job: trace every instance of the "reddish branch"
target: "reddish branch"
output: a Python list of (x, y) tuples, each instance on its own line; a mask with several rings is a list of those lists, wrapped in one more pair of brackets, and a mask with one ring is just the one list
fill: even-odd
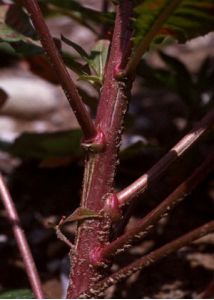
[(8, 216), (9, 222), (11, 223), (14, 235), (18, 245), (19, 250), (25, 265), (26, 271), (28, 277), (34, 294), (37, 299), (42, 299), (45, 297), (44, 296), (40, 279), (32, 256), (31, 251), (26, 238), (24, 231), (21, 226), (19, 217), (12, 199), (7, 189), (2, 176), (0, 173), (0, 195), (4, 206)]
[(110, 286), (115, 284), (124, 279), (130, 276), (137, 271), (141, 270), (153, 264), (159, 260), (185, 246), (205, 235), (209, 233), (214, 231), (214, 220), (208, 223), (170, 242), (159, 248), (153, 251), (139, 259), (125, 267), (108, 277), (102, 280), (96, 284), (90, 289), (84, 293), (79, 297), (84, 298), (92, 298), (100, 294)]
[(206, 115), (201, 121), (197, 123), (195, 127), (186, 135), (156, 164), (145, 174), (138, 179), (127, 187), (121, 191), (117, 193), (117, 196), (120, 206), (122, 206), (130, 202), (132, 199), (145, 192), (148, 187), (148, 182), (152, 182), (161, 176), (170, 165), (174, 162), (186, 151), (204, 135), (210, 128), (214, 123), (214, 110)]
[(201, 299), (213, 299), (214, 297), (214, 278), (211, 282), (206, 288), (199, 296), (198, 298)]
[(38, 4), (37, 0), (22, 0), (23, 5), (25, 6), (29, 13), (31, 17), (33, 23), (40, 37), (41, 42), (49, 58), (51, 65), (55, 72), (69, 102), (73, 110), (87, 140), (91, 140), (96, 136), (97, 132), (92, 120), (92, 119), (87, 111), (75, 85), (72, 80), (64, 64), (60, 54), (51, 35), (42, 15), (40, 8)]
[(196, 186), (206, 177), (208, 173), (212, 171), (214, 167), (214, 154), (212, 153), (201, 165), (201, 166), (197, 168), (189, 178), (181, 184), (162, 202), (147, 215), (141, 220), (136, 223), (133, 228), (132, 228), (105, 247), (100, 253), (100, 258), (108, 257), (116, 252), (126, 245), (130, 245), (133, 239), (140, 238), (144, 237), (153, 227), (154, 223), (158, 221), (162, 216), (166, 216), (171, 210), (177, 204), (193, 191)]
[[(120, 81), (115, 79), (115, 75), (119, 69), (125, 65), (127, 57), (130, 55), (131, 47), (130, 41), (132, 34), (131, 26), (132, 8), (133, 0), (122, 0), (116, 8), (116, 17), (113, 37), (110, 54), (107, 67), (96, 119), (96, 125), (101, 129), (105, 136), (106, 142), (106, 150), (102, 153), (94, 154), (90, 154), (86, 160), (84, 179), (83, 192), (81, 206), (97, 212), (103, 209), (107, 197), (112, 190), (118, 157), (118, 152), (121, 136), (124, 115), (126, 111), (128, 98), (130, 90), (130, 84), (123, 80)], [(105, 271), (101, 268), (97, 268), (91, 264), (96, 256), (97, 249), (109, 241), (109, 219), (104, 217), (103, 221), (97, 220), (84, 221), (78, 229), (75, 247), (75, 254), (71, 257), (72, 263), (72, 270), (68, 292), (68, 298), (77, 298), (83, 292), (105, 275)]]

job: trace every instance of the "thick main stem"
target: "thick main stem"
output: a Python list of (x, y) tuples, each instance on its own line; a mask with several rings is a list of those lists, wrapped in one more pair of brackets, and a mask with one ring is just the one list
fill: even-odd
[(195, 143), (207, 132), (214, 123), (214, 110), (210, 111), (201, 121), (197, 123), (195, 127), (178, 142), (175, 146), (171, 148), (169, 152), (158, 161), (147, 173), (143, 175), (127, 187), (121, 191), (117, 193), (117, 197), (121, 207), (122, 206), (128, 203), (133, 199), (141, 194), (145, 192), (148, 187), (148, 185), (162, 175), (166, 169), (191, 147)]
[(23, 3), (30, 15), (33, 23), (40, 37), (41, 42), (49, 58), (52, 67), (55, 72), (58, 79), (63, 89), (71, 107), (82, 129), (86, 139), (89, 140), (95, 138), (97, 132), (94, 124), (93, 123), (92, 119), (87, 111), (75, 85), (72, 80), (66, 68), (59, 52), (51, 35), (42, 15), (40, 8), (38, 4), (37, 0), (22, 0)]
[[(122, 0), (116, 8), (116, 17), (115, 26), (110, 54), (97, 114), (96, 125), (101, 129), (105, 136), (106, 142), (106, 147), (104, 153), (92, 154), (89, 153), (86, 160), (83, 191), (81, 206), (86, 207), (96, 212), (98, 212), (103, 209), (105, 202), (105, 198), (112, 192), (118, 156), (118, 152), (124, 116), (127, 108), (127, 102), (130, 90), (130, 83), (116, 80), (115, 75), (117, 69), (125, 64), (125, 60), (130, 53), (130, 42), (132, 34), (131, 25), (132, 8), (133, 0)], [(79, 226), (75, 246), (75, 253), (71, 256), (72, 270), (68, 292), (68, 298), (76, 298), (104, 275), (104, 270), (96, 267), (91, 264), (98, 248), (104, 245), (109, 240), (109, 219), (104, 217), (104, 220), (90, 220), (85, 221)]]
[(26, 272), (34, 294), (37, 299), (42, 299), (45, 297), (44, 296), (41, 283), (35, 263), (31, 253), (31, 251), (26, 238), (24, 231), (21, 226), (19, 217), (12, 199), (6, 186), (3, 179), (2, 175), (0, 173), (0, 195), (4, 206), (8, 216), (9, 222), (11, 223), (13, 232), (18, 245), (19, 250), (23, 260), (26, 270)]

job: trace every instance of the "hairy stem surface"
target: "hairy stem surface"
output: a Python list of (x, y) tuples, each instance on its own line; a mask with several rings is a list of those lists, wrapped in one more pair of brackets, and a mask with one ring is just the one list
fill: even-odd
[(207, 234), (214, 231), (214, 220), (208, 223), (170, 242), (159, 248), (153, 251), (139, 259), (115, 273), (105, 279), (102, 280), (96, 284), (90, 289), (85, 293), (81, 295), (81, 298), (92, 298), (96, 295), (101, 293), (110, 286), (115, 284), (124, 279), (132, 275), (132, 274), (149, 266), (161, 259), (183, 247), (186, 246), (195, 240), (206, 235)]
[(154, 223), (158, 221), (163, 215), (165, 216), (171, 211), (173, 207), (177, 204), (193, 191), (196, 186), (208, 175), (208, 173), (212, 171), (214, 167), (214, 154), (212, 153), (193, 173), (189, 178), (182, 183), (162, 202), (147, 215), (141, 220), (136, 223), (133, 228), (129, 230), (121, 236), (116, 239), (116, 240), (112, 242), (103, 249), (101, 255), (106, 257), (113, 254), (122, 248), (126, 245), (130, 245), (133, 239), (145, 237), (150, 231), (153, 227)]
[[(97, 212), (103, 209), (105, 202), (105, 198), (112, 192), (116, 167), (118, 158), (118, 152), (121, 136), (124, 115), (127, 108), (127, 103), (130, 91), (130, 85), (125, 81), (119, 81), (115, 79), (115, 73), (117, 69), (125, 64), (125, 60), (130, 53), (130, 41), (132, 34), (131, 25), (130, 27), (132, 12), (132, 0), (124, 0), (119, 3), (116, 8), (116, 18), (112, 44), (103, 87), (97, 113), (96, 125), (104, 133), (106, 141), (106, 147), (104, 152), (95, 154), (89, 152), (86, 158), (84, 179), (81, 206)], [(102, 220), (89, 220), (85, 221), (79, 226), (75, 246), (75, 253), (71, 255), (72, 271), (70, 278), (70, 284), (68, 290), (68, 298), (76, 298), (93, 284), (103, 277), (105, 272), (102, 268), (98, 268), (92, 265), (93, 257), (96, 256), (96, 249), (103, 246), (109, 240), (109, 218), (106, 217)]]

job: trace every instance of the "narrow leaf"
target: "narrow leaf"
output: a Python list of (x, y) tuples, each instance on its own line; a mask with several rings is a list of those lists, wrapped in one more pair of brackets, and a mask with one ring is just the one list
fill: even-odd
[(79, 208), (78, 208), (69, 216), (63, 220), (63, 224), (67, 223), (68, 222), (74, 222), (83, 220), (87, 219), (96, 218), (102, 218), (102, 216), (95, 212), (87, 208), (81, 207)]
[(63, 42), (75, 49), (78, 54), (87, 62), (88, 62), (89, 56), (87, 53), (81, 46), (66, 38), (65, 36), (61, 35), (61, 38)]
[(90, 59), (90, 65), (93, 69), (95, 72), (95, 73), (99, 79), (100, 82), (103, 82), (103, 78), (105, 70), (105, 68), (108, 57), (110, 42), (109, 40), (99, 40), (95, 45), (91, 52)]

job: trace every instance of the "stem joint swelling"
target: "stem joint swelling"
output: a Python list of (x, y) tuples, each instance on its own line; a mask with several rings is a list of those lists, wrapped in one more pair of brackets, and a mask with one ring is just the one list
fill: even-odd
[(106, 214), (111, 220), (114, 223), (120, 220), (121, 220), (122, 213), (121, 209), (119, 205), (119, 201), (117, 197), (116, 193), (111, 193), (113, 194), (108, 194), (105, 200), (104, 209), (103, 209)]
[(101, 247), (95, 247), (90, 253), (90, 262), (93, 267), (102, 268), (107, 268), (109, 263), (109, 261), (104, 257), (102, 253), (104, 252), (102, 251), (104, 247), (100, 246)]
[(105, 136), (102, 130), (100, 128), (98, 129), (97, 130), (97, 135), (96, 133), (95, 137), (88, 139), (83, 139), (81, 145), (83, 148), (83, 149), (92, 153), (100, 153), (104, 151), (106, 147), (106, 143)]

